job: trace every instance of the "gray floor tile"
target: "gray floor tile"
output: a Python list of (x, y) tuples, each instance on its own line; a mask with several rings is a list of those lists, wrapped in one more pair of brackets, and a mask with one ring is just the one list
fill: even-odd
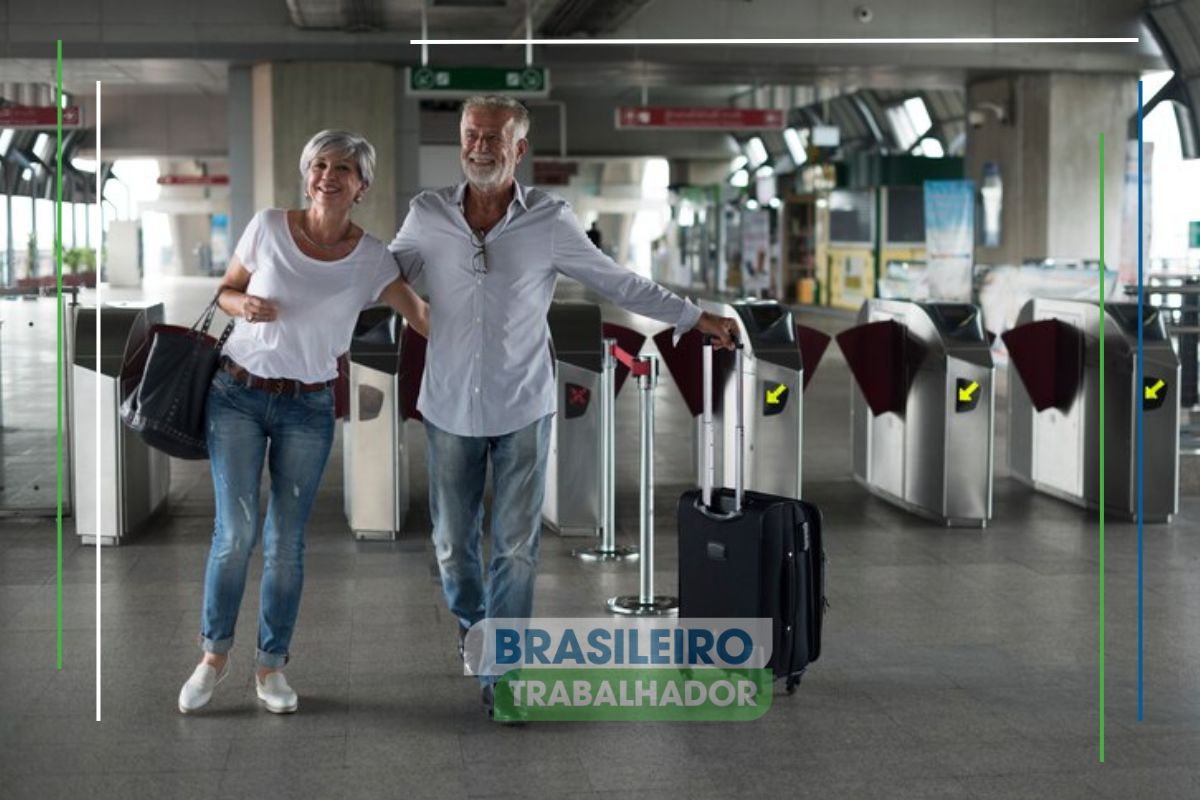
[(1041, 800), (1048, 797), (1065, 800), (1093, 800), (1098, 796), (1096, 788), (1089, 783), (1090, 774), (1086, 773), (1062, 773), (1055, 774), (991, 776), (981, 777), (964, 777), (959, 780), (968, 792), (967, 796), (981, 800)]
[(280, 771), (301, 772), (309, 770), (333, 770), (343, 767), (345, 760), (346, 740), (344, 736), (316, 737), (290, 737), (285, 739), (270, 737), (248, 737), (237, 740), (230, 748), (225, 768), (230, 771), (260, 770), (264, 772)]
[(488, 797), (521, 794), (528, 796), (551, 797), (595, 789), (589, 782), (587, 773), (578, 759), (572, 756), (550, 760), (525, 760), (518, 762), (499, 760), (490, 763), (487, 770), (471, 770), (467, 783), (467, 796), (472, 797)]

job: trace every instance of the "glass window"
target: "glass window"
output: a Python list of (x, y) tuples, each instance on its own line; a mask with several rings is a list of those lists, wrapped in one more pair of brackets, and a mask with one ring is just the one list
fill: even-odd
[(854, 243), (872, 243), (874, 236), (874, 194), (872, 190), (847, 191), (837, 190), (830, 193), (829, 199), (830, 237), (831, 242)]
[[(1161, 102), (1143, 121), (1143, 140), (1149, 144), (1149, 162), (1144, 164), (1146, 185), (1143, 198), (1145, 218), (1150, 228), (1149, 258), (1155, 267), (1186, 269), (1188, 265), (1188, 228), (1191, 221), (1200, 219), (1200, 211), (1196, 203), (1196, 187), (1200, 185), (1200, 160), (1183, 160), (1175, 104), (1171, 102)], [(1143, 98), (1148, 100), (1173, 77), (1171, 71), (1147, 74), (1143, 79)]]

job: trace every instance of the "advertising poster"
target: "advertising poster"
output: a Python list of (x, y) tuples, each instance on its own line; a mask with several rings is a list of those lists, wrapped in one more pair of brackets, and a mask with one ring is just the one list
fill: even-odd
[[(1137, 182), (1138, 170), (1137, 143), (1133, 141), (1127, 143), (1123, 186), (1122, 190), (1119, 274), (1119, 283), (1126, 285), (1136, 285), (1138, 265), (1138, 189)], [(1143, 142), (1143, 171), (1144, 179), (1142, 203), (1143, 207), (1143, 256), (1149, 258), (1151, 234), (1152, 171), (1153, 143)]]
[(974, 222), (974, 182), (969, 180), (925, 181), (924, 188), (927, 257), (928, 263), (926, 272), (930, 299), (969, 302), (971, 297), (974, 240), (975, 236)]
[(742, 241), (742, 273), (744, 295), (759, 295), (761, 290), (769, 288), (771, 259), (770, 248), (770, 220), (768, 210), (743, 210), (741, 231)]

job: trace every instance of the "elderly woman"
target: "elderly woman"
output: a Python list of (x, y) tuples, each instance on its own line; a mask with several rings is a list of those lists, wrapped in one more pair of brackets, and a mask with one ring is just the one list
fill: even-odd
[(362, 137), (348, 132), (327, 130), (314, 135), (302, 152), (299, 165), (308, 207), (301, 210), (264, 209), (252, 219), (241, 238), (217, 296), (221, 309), (238, 320), (209, 391), (207, 403), (208, 440), (216, 500), (214, 532), (206, 569), (200, 639), (205, 656), (181, 690), (177, 704), (183, 714), (203, 708), (226, 673), (250, 557), (258, 537), (259, 487), (264, 460), (271, 478), (263, 535), (264, 565), (261, 583), (256, 660), (257, 696), (272, 713), (296, 711), (299, 699), (283, 676), (299, 607), (303, 578), (304, 531), (334, 437), (333, 389), (339, 355), (348, 349), (359, 310), (378, 301), (392, 306), (420, 332), (427, 335), (428, 307), (401, 277), (387, 247), (351, 221), (351, 211), (366, 193), (374, 175), (375, 149)]

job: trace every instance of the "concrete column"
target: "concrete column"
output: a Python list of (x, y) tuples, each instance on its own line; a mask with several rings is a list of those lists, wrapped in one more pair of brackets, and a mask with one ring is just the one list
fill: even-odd
[(1103, 170), (1104, 174), (1104, 250), (1106, 263), (1116, 270), (1119, 260), (1126, 143), (1129, 119), (1137, 109), (1137, 76), (1055, 73), (1050, 76), (1050, 106), (1052, 113), (1049, 158), (1053, 179), (1049, 186), (1048, 202), (1053, 223), (1047, 231), (1047, 252), (1050, 258), (1065, 258), (1082, 250), (1086, 258), (1099, 258), (1100, 217), (1099, 210), (1100, 132), (1104, 134)]
[(274, 142), (273, 65), (269, 64), (257, 64), (251, 70), (251, 118), (253, 173), (252, 187), (254, 209), (259, 209), (276, 205), (274, 193)]
[(1018, 264), (1027, 259), (1099, 259), (1099, 195), (1099, 133), (1105, 133), (1105, 258), (1114, 269), (1118, 261), (1125, 144), (1128, 119), (1136, 109), (1136, 76), (1110, 74), (1047, 73), (1018, 75), (975, 82), (967, 87), (967, 109), (976, 120), (969, 125), (965, 172), (980, 186), (986, 161), (998, 163), (1003, 184), (1003, 201), (1000, 244), (996, 247), (976, 246), (976, 262), (990, 264)]
[(303, 204), (299, 159), (304, 145), (315, 132), (331, 128), (351, 130), (364, 136), (375, 146), (377, 161), (374, 180), (362, 204), (355, 209), (354, 218), (366, 231), (387, 242), (396, 231), (396, 69), (390, 65), (340, 62), (304, 63), (287, 62), (255, 65), (251, 71), (254, 207), (302, 208)]
[(421, 141), (420, 100), (406, 96), (404, 81), (395, 80), (395, 187), (396, 217), (393, 228), (397, 231), (408, 211), (410, 201), (422, 190), (420, 175), (420, 147)]
[(245, 227), (255, 212), (255, 200), (254, 125), (254, 116), (251, 66), (231, 65), (228, 72), (228, 106), (230, 185), (230, 211), (229, 220), (230, 248), (235, 247)]
[(7, 286), (15, 284), (16, 279), (15, 260), (15, 253), (13, 224), (12, 203), (13, 199), (11, 193), (5, 191), (6, 237), (5, 247), (6, 252), (4, 275), (0, 275), (0, 286)]

